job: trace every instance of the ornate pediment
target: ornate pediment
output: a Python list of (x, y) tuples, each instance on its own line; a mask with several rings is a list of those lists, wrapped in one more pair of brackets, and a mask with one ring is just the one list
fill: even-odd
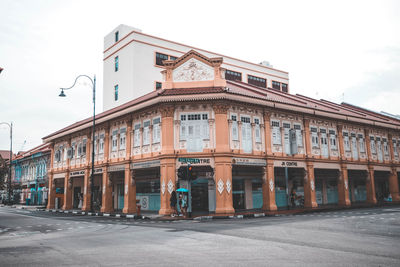
[(214, 80), (214, 68), (194, 58), (191, 58), (185, 62), (173, 71), (173, 77), (172, 77), (174, 82), (184, 82), (201, 81)]

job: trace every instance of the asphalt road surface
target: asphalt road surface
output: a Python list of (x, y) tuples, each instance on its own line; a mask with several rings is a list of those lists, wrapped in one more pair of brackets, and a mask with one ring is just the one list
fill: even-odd
[(400, 205), (391, 207), (322, 212), (284, 216), (266, 217), (247, 219), (224, 219), (208, 221), (182, 221), (166, 222), (103, 217), (95, 217), (39, 211), (20, 210), (14, 208), (0, 207), (0, 266), (57, 266), (61, 265), (86, 266), (260, 266), (400, 266)]

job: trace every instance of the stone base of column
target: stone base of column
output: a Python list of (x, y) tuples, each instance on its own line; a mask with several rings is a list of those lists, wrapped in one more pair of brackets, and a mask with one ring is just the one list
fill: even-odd
[(313, 209), (318, 207), (318, 204), (315, 202), (310, 202), (312, 203), (308, 203), (303, 206), (306, 208)]
[(347, 199), (346, 201), (341, 202), (337, 203), (340, 205), (338, 206), (345, 207), (351, 206), (351, 201)]
[(124, 207), (123, 209), (123, 213), (130, 214), (136, 213), (137, 212), (136, 209), (136, 205), (133, 207)]
[(376, 198), (372, 198), (374, 199), (367, 199), (367, 201), (366, 202), (370, 204), (377, 204), (377, 202)]
[(160, 209), (159, 211), (159, 215), (169, 215), (173, 213), (173, 209), (169, 208), (164, 208), (166, 209)]
[(235, 213), (235, 209), (233, 208), (216, 208), (215, 213), (215, 214), (220, 215), (233, 215)]
[(268, 204), (270, 205), (266, 204), (268, 205), (263, 205), (263, 206), (262, 210), (265, 211), (276, 211), (277, 209), (277, 208), (276, 204)]

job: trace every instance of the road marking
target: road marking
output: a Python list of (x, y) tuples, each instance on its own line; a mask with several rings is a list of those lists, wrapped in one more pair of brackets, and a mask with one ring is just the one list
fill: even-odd
[(57, 231), (61, 231), (63, 229), (57, 229)]
[(47, 229), (49, 230), (46, 230), (46, 232), (50, 232), (52, 230)]

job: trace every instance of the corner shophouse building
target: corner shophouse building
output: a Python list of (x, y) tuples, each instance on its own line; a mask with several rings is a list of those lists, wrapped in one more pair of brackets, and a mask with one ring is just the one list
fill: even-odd
[[(400, 121), (347, 104), (340, 105), (323, 100), (319, 101), (299, 95), (292, 95), (271, 89), (266, 89), (236, 81), (226, 80), (221, 58), (209, 58), (192, 50), (175, 60), (166, 60), (162, 88), (100, 114), (96, 116), (94, 198), (97, 207), (103, 212), (121, 211), (127, 213), (136, 213), (136, 199), (141, 199), (143, 209), (155, 210), (162, 214), (172, 213), (169, 200), (171, 192), (179, 187), (191, 188), (193, 211), (202, 211), (219, 214), (231, 214), (236, 211), (253, 209), (274, 210), (288, 205), (288, 194), (293, 188), (298, 195), (303, 195), (305, 207), (312, 208), (326, 204), (349, 206), (355, 202), (375, 203), (382, 197), (392, 196), (393, 201), (399, 201), (399, 163)], [(63, 209), (73, 209), (75, 189), (83, 194), (83, 210), (90, 210), (90, 181), (91, 117), (58, 131), (44, 138), (45, 142), (51, 143), (52, 155), (51, 159), (49, 208), (55, 208), (56, 191), (62, 192)], [(177, 175), (179, 168), (184, 168), (191, 161), (197, 178), (190, 183), (180, 180)], [(85, 156), (78, 158), (73, 144), (85, 143)]]

